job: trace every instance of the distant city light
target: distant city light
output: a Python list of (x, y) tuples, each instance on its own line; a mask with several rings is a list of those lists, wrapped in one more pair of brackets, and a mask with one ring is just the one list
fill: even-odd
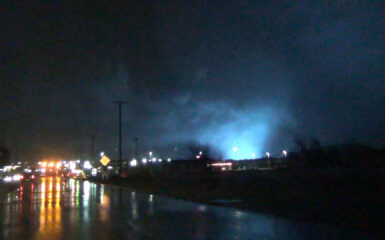
[(60, 168), (62, 164), (59, 162), (57, 163), (56, 164), (56, 168), (59, 169)]
[(77, 169), (72, 169), (71, 172), (75, 174), (80, 174), (82, 171), (83, 170)]
[(162, 162), (162, 159), (158, 159), (158, 162)]
[(134, 159), (130, 161), (130, 166), (132, 167), (136, 167), (137, 165), (137, 161), (138, 160)]
[(152, 162), (156, 162), (156, 158), (152, 158)]
[(211, 166), (232, 166), (232, 163), (230, 162), (224, 162), (222, 163), (213, 163), (209, 165)]
[(3, 171), (6, 172), (10, 171), (12, 168), (12, 166), (4, 166)]
[(86, 169), (91, 169), (92, 167), (91, 163), (89, 162), (91, 161), (85, 161), (83, 165), (83, 168)]
[(76, 168), (76, 163), (74, 161), (70, 161), (69, 168), (72, 170)]
[(170, 162), (171, 162), (171, 158), (168, 158), (167, 161)]

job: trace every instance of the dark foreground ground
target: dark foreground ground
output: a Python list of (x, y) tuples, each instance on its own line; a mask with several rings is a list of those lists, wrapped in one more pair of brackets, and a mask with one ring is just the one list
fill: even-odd
[(18, 188), (19, 186), (19, 184), (17, 183), (4, 183), (0, 182), (0, 198), (2, 198), (10, 192)]
[(336, 227), (302, 222), (252, 212), (234, 208), (220, 207), (154, 195), (117, 187), (70, 179), (62, 179), (58, 177), (47, 177), (32, 181), (21, 182), (17, 190), (10, 193), (4, 198), (0, 199), (0, 239), (13, 240), (99, 240), (146, 239), (179, 239), (183, 240), (208, 239), (217, 240), (230, 239), (311, 240), (324, 240), (337, 239), (356, 240), (382, 239), (374, 235)]
[(320, 223), (327, 223), (347, 229), (355, 229), (363, 232), (374, 233), (385, 236), (385, 223), (384, 214), (385, 208), (384, 197), (385, 181), (384, 175), (381, 171), (375, 170), (366, 173), (348, 171), (335, 173), (314, 171), (313, 172), (278, 170), (272, 171), (257, 172), (253, 171), (233, 172), (202, 176), (196, 175), (189, 175), (178, 176), (170, 174), (151, 176), (146, 174), (131, 176), (124, 180), (116, 179), (110, 179), (108, 183), (146, 192), (199, 202), (239, 208), (257, 212)]

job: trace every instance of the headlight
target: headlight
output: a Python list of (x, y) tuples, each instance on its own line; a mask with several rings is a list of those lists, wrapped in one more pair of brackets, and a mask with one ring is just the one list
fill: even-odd
[(12, 179), (14, 181), (19, 181), (21, 179), (21, 175), (17, 174), (18, 175), (14, 175)]
[(8, 176), (7, 176), (3, 178), (3, 181), (8, 182), (12, 181), (12, 177)]

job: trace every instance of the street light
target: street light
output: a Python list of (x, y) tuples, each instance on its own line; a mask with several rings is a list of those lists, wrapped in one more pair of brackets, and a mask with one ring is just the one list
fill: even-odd
[(57, 163), (56, 164), (56, 168), (59, 169), (61, 168), (62, 164), (63, 163), (59, 162)]
[(104, 156), (104, 152), (101, 152), (100, 155), (102, 158)]
[(203, 154), (201, 150), (199, 153), (199, 155), (202, 155)]
[(235, 159), (237, 159), (237, 155), (238, 147), (235, 147), (233, 148)]
[(90, 161), (85, 161), (83, 165), (83, 168), (86, 169), (92, 169), (92, 164), (91, 166)]
[(283, 150), (282, 153), (286, 159), (287, 156), (287, 151), (285, 150)]
[(134, 159), (130, 161), (130, 166), (132, 167), (136, 167), (137, 165), (137, 161), (138, 160)]
[(270, 154), (271, 153), (267, 152), (266, 153), (267, 158), (270, 158)]
[(72, 170), (76, 168), (76, 163), (74, 161), (70, 161), (69, 168)]
[(256, 158), (254, 157), (256, 156), (255, 153), (250, 154), (252, 155), (252, 158)]

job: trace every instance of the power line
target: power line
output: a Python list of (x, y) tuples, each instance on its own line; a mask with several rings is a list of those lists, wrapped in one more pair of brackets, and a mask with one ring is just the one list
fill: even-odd
[(134, 141), (134, 150), (135, 158), (140, 164), (140, 161), (138, 159), (138, 142), (139, 138), (137, 137), (135, 137), (133, 141)]

